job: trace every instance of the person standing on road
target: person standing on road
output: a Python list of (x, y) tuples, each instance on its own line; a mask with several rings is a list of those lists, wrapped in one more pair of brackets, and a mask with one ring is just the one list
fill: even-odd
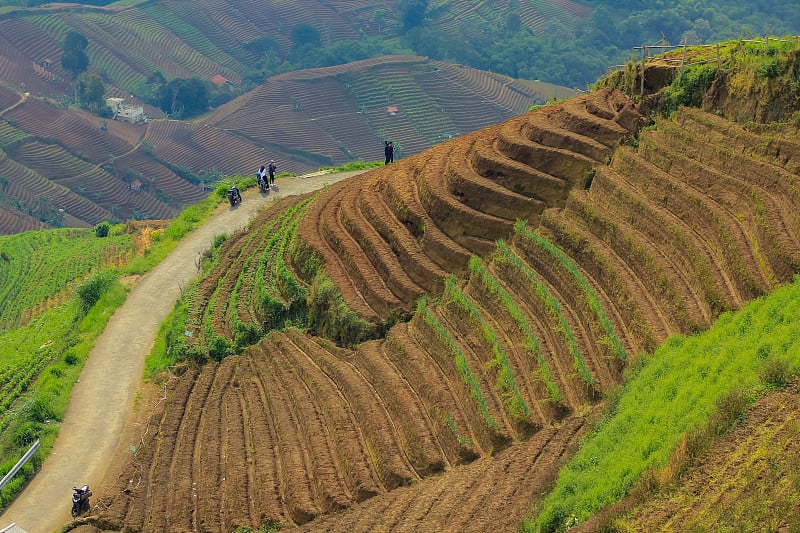
[(275, 161), (271, 159), (269, 162), (268, 166), (268, 170), (270, 185), (274, 187), (275, 181), (275, 174), (277, 166), (276, 165)]
[(393, 158), (394, 148), (392, 141), (385, 141), (385, 166), (393, 162)]
[(267, 174), (266, 167), (262, 164), (259, 170), (256, 174), (259, 187), (260, 189), (262, 186), (262, 184), (266, 179)]

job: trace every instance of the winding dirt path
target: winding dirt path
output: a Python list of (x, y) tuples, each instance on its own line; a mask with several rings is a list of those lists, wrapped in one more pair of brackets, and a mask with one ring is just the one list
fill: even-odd
[(348, 172), (335, 174), (314, 174), (292, 178), (279, 178), (277, 189), (263, 196), (255, 190), (244, 192), (242, 204), (232, 209), (225, 203), (210, 220), (185, 238), (164, 261), (139, 280), (129, 294), (123, 306), (118, 309), (97, 341), (74, 389), (73, 394), (53, 450), (41, 469), (22, 493), (0, 517), (0, 527), (14, 522), (30, 533), (49, 533), (69, 522), (71, 486), (79, 484), (99, 486), (115, 452), (141, 380), (145, 358), (152, 346), (159, 326), (173, 307), (183, 287), (187, 286), (197, 274), (195, 263), (198, 256), (211, 245), (214, 236), (245, 228), (261, 209), (278, 198), (309, 192), (350, 177), (361, 172)]

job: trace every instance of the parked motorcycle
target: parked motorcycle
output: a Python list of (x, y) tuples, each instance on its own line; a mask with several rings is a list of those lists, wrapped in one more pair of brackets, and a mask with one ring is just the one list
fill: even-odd
[(229, 202), (232, 207), (242, 202), (242, 198), (239, 190), (236, 184), (234, 184), (228, 189), (227, 193), (227, 197)]
[(81, 487), (73, 486), (72, 503), (72, 508), (71, 513), (72, 517), (76, 517), (90, 510), (90, 503), (89, 499), (92, 494), (88, 484)]

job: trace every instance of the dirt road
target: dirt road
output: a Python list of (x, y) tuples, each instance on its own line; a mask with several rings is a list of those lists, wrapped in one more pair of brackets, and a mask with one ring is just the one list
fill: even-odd
[(173, 253), (136, 283), (123, 306), (118, 309), (97, 341), (74, 389), (73, 395), (53, 450), (40, 471), (13, 504), (0, 517), (0, 529), (13, 522), (29, 533), (49, 533), (69, 522), (71, 486), (78, 484), (99, 484), (117, 446), (142, 376), (144, 361), (152, 346), (159, 326), (173, 307), (183, 287), (187, 286), (197, 274), (195, 262), (199, 255), (210, 247), (214, 236), (244, 228), (259, 210), (278, 198), (308, 192), (352, 176), (360, 172), (343, 173), (278, 179), (278, 189), (262, 196), (256, 190), (245, 192), (242, 204), (233, 209), (226, 205), (205, 224), (183, 240)]

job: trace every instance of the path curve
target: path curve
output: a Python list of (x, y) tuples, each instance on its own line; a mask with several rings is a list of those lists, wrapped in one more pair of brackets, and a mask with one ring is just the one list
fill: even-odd
[(360, 173), (360, 171), (331, 174), (313, 174), (299, 177), (278, 179), (278, 188), (263, 196), (256, 190), (243, 192), (243, 203), (233, 209), (225, 205), (208, 221), (181, 241), (172, 253), (136, 283), (124, 303), (110, 319), (103, 333), (99, 336), (76, 385), (52, 452), (36, 475), (20, 495), (0, 517), (0, 528), (14, 522), (29, 533), (51, 533), (70, 521), (71, 489), (73, 485), (86, 483), (99, 487), (117, 446), (143, 373), (144, 361), (152, 346), (160, 324), (172, 309), (181, 292), (197, 275), (195, 260), (209, 248), (215, 236), (245, 228), (261, 209), (277, 199), (291, 195), (309, 192)]

